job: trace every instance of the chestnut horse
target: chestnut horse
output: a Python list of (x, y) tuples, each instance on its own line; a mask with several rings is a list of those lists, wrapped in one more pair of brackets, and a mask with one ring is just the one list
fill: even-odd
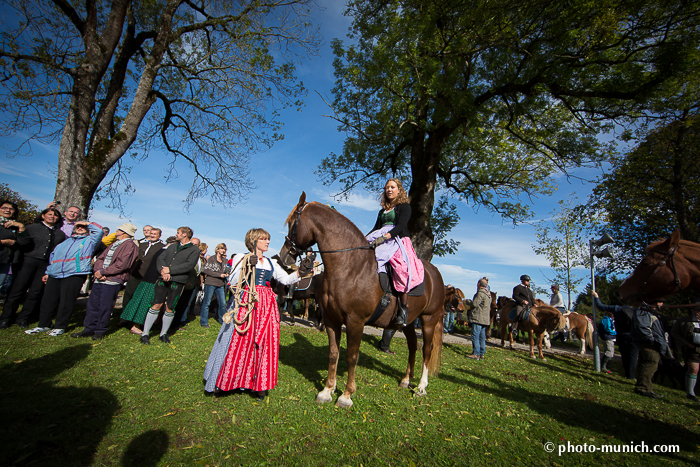
[(445, 308), (449, 303), (455, 308), (456, 312), (461, 313), (465, 311), (464, 301), (465, 297), (464, 293), (458, 288), (456, 288), (450, 285), (451, 286), (445, 286), (445, 297), (444, 302)]
[(498, 303), (497, 294), (494, 292), (490, 292), (491, 296), (490, 317), (489, 325), (486, 330), (486, 339), (490, 338), (492, 334), (492, 328), (494, 324), (494, 321), (498, 313)]
[(700, 244), (680, 239), (680, 232), (676, 229), (669, 238), (651, 243), (646, 249), (646, 255), (628, 278), (621, 285), (615, 293), (622, 303), (632, 305), (638, 305), (644, 302), (651, 302), (674, 294), (688, 288), (700, 290)]
[[(306, 195), (303, 191), (298, 203), (287, 218), (289, 233), (280, 254), (282, 264), (288, 267), (295, 262), (295, 258), (317, 243), (325, 269), (322, 280), (315, 289), (315, 297), (323, 312), (323, 317), (329, 340), (329, 362), (328, 377), (324, 389), (315, 397), (318, 403), (330, 402), (336, 387), (336, 378), (342, 325), (346, 327), (348, 377), (344, 392), (338, 399), (336, 405), (342, 407), (351, 407), (353, 403), (351, 399), (356, 390), (356, 368), (364, 326), (372, 317), (384, 294), (379, 282), (375, 255), (361, 231), (347, 218), (328, 206), (315, 202), (306, 203)], [(408, 296), (408, 323), (412, 323), (417, 317), (421, 319), (423, 338), (423, 356), (422, 375), (416, 392), (423, 396), (428, 383), (428, 376), (438, 373), (441, 353), (444, 309), (444, 285), (442, 277), (436, 267), (423, 260), (425, 271), (425, 293), (420, 296)], [(409, 351), (408, 366), (399, 386), (408, 388), (414, 373), (417, 338), (414, 326), (409, 325), (402, 328), (407, 341)], [(397, 305), (396, 297), (392, 297), (387, 309), (373, 321), (373, 326), (396, 329), (394, 316)]]
[(584, 355), (587, 347), (591, 350), (593, 350), (593, 342), (592, 337), (594, 329), (592, 324), (585, 315), (574, 312), (570, 312), (565, 315), (570, 332), (574, 333), (580, 342), (580, 347), (579, 354)]
[[(533, 333), (537, 336), (538, 342), (538, 355), (540, 359), (545, 360), (542, 350), (542, 342), (545, 331), (551, 332), (563, 330), (566, 324), (566, 320), (560, 311), (553, 307), (546, 305), (541, 300), (536, 299), (535, 306), (531, 307), (528, 321), (522, 322), (518, 324), (518, 330), (529, 333), (530, 357), (535, 358)], [(515, 308), (516, 302), (508, 297), (502, 296), (498, 298), (498, 306), (500, 311), (499, 328), (499, 332), (501, 336), (501, 346), (505, 347), (504, 339), (508, 334), (511, 350), (513, 347), (513, 341), (512, 332), (507, 332), (508, 325), (513, 323), (509, 317), (509, 313)]]

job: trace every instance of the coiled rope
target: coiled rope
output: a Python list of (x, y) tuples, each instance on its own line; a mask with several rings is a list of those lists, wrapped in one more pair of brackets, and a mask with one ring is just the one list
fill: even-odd
[[(253, 309), (259, 298), (255, 285), (255, 266), (251, 266), (248, 261), (255, 253), (248, 253), (240, 261), (243, 263), (236, 286), (230, 285), (229, 287), (234, 296), (234, 300), (233, 304), (222, 318), (225, 323), (230, 324), (233, 320), (235, 330), (241, 333), (245, 333), (250, 328), (254, 321)], [(249, 285), (248, 295), (246, 303), (241, 303), (242, 297), (245, 290), (245, 284)], [(238, 316), (238, 311), (243, 305), (247, 309), (239, 321)]]

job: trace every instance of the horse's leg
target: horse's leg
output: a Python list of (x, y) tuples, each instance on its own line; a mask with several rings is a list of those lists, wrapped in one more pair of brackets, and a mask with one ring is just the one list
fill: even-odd
[(422, 322), (423, 326), (423, 361), (421, 378), (416, 393), (420, 396), (427, 395), (426, 388), (428, 385), (428, 379), (429, 371), (428, 364), (431, 358), (433, 349), (433, 340), (436, 327), (443, 325), (431, 316), (429, 316)]
[(539, 357), (542, 361), (546, 361), (546, 359), (543, 354), (542, 343), (544, 333), (542, 333), (539, 335), (538, 342), (538, 349)]
[(417, 338), (414, 325), (404, 326), (403, 331), (406, 338), (407, 344), (409, 351), (409, 355), (406, 373), (399, 386), (403, 388), (409, 388), (411, 380), (414, 376), (414, 372), (415, 358), (417, 350)]
[(331, 325), (327, 325), (326, 329), (329, 340), (329, 364), (328, 375), (325, 387), (316, 397), (316, 403), (324, 403), (332, 401), (332, 395), (336, 388), (336, 383), (337, 367), (339, 356), (339, 346), (341, 334), (341, 325), (335, 323)]
[(586, 339), (585, 335), (586, 329), (582, 332), (581, 332), (579, 327), (577, 327), (575, 333), (579, 339), (580, 343), (580, 347), (579, 354), (584, 355), (586, 352)]
[(356, 390), (356, 370), (359, 354), (359, 349), (363, 333), (364, 323), (360, 322), (351, 322), (349, 319), (346, 323), (347, 358), (346, 359), (348, 367), (348, 374), (347, 383), (344, 392), (338, 399), (336, 403), (336, 407), (353, 407), (352, 396)]
[(304, 299), (303, 300), (304, 311), (303, 318), (306, 320), (308, 320), (309, 310), (309, 300), (310, 299), (306, 298)]
[[(530, 352), (530, 356), (531, 358), (535, 358), (534, 351), (534, 340), (533, 331), (528, 331), (529, 338)], [(541, 355), (541, 346), (539, 350), (540, 352)]]

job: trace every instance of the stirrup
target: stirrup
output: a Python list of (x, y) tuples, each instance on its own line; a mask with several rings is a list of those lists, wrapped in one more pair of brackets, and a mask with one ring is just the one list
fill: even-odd
[(408, 319), (407, 305), (403, 305), (399, 300), (398, 307), (395, 321), (397, 326), (402, 327), (406, 325), (407, 317)]

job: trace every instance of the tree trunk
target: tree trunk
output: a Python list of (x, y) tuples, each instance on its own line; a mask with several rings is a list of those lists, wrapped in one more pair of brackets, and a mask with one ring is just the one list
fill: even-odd
[(431, 144), (429, 140), (424, 149), (422, 139), (418, 138), (418, 142), (413, 145), (411, 159), (411, 165), (412, 181), (409, 193), (412, 214), (409, 224), (409, 229), (414, 248), (418, 257), (428, 261), (432, 261), (434, 236), (431, 226), (431, 218), (435, 201), (435, 191), (437, 179), (437, 165), (439, 160), (440, 150), (435, 143)]

